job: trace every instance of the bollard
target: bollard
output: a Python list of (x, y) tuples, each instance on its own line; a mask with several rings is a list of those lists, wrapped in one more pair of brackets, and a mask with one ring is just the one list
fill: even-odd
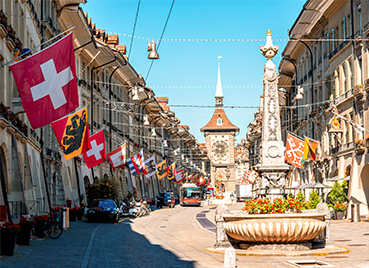
[(227, 268), (235, 268), (236, 266), (236, 250), (233, 248), (227, 248), (225, 249), (224, 260), (224, 267)]
[(354, 204), (351, 204), (351, 222), (360, 222), (360, 204), (356, 203), (352, 203)]

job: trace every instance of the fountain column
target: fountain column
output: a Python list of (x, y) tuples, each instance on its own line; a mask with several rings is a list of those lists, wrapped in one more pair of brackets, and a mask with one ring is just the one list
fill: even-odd
[(280, 114), (278, 92), (278, 76), (276, 72), (276, 67), (272, 60), (278, 51), (278, 46), (273, 46), (270, 29), (267, 32), (267, 40), (265, 45), (260, 47), (261, 53), (267, 58), (267, 62), (264, 67), (263, 86), (263, 102), (262, 139), (260, 154), (261, 158), (259, 163), (255, 168), (258, 173), (261, 180), (261, 190), (259, 196), (265, 196), (272, 200), (283, 197), (285, 189), (285, 183), (287, 175), (290, 170), (290, 166), (284, 162), (285, 147), (281, 137), (281, 131)]

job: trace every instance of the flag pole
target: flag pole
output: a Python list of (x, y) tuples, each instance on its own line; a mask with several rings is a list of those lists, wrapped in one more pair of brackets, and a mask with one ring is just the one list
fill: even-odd
[(57, 35), (40, 44), (24, 53), (13, 59), (7, 62), (0, 66), (0, 68), (2, 68), (6, 66), (15, 61), (23, 56), (28, 54), (32, 51), (45, 44), (48, 43), (61, 35), (62, 35), (67, 32), (75, 28), (77, 26), (74, 26)]

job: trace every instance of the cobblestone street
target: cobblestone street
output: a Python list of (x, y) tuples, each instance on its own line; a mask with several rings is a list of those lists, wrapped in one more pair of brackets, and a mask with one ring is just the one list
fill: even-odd
[[(53, 240), (47, 238), (40, 240), (32, 240), (30, 246), (18, 246), (13, 257), (0, 257), (1, 267), (132, 267), (223, 267), (224, 255), (207, 252), (206, 248), (213, 247), (215, 240), (215, 234), (211, 227), (202, 225), (196, 216), (198, 214), (206, 215), (208, 222), (214, 223), (215, 206), (189, 207), (183, 207), (177, 206), (173, 209), (160, 209), (155, 211), (149, 216), (133, 219), (129, 218), (123, 219), (117, 224), (107, 223), (90, 223), (86, 221), (71, 222), (69, 230), (65, 231), (59, 239)], [(285, 262), (292, 260), (317, 260), (325, 262), (336, 267), (347, 267), (358, 268), (369, 267), (369, 222), (363, 222), (353, 223), (347, 220), (331, 221), (332, 233), (332, 239), (336, 247), (342, 247), (350, 250), (349, 254), (342, 254), (319, 256), (289, 257), (237, 256), (236, 263), (237, 267), (291, 267)], [(233, 210), (239, 209), (243, 203), (237, 203), (229, 208)]]

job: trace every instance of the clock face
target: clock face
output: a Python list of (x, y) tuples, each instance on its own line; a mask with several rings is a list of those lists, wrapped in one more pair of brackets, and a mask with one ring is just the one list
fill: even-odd
[(228, 146), (226, 142), (225, 141), (217, 140), (219, 141), (215, 141), (212, 146), (212, 153), (215, 159), (216, 158), (223, 158), (227, 156), (228, 154)]

